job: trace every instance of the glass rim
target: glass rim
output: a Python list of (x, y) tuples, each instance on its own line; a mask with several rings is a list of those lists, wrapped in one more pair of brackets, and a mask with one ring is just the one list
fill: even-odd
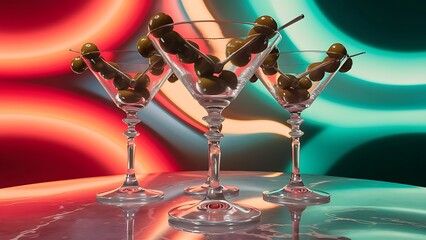
[[(151, 33), (167, 27), (181, 25), (193, 23), (225, 23), (234, 24), (249, 25), (255, 27), (261, 27), (266, 29), (270, 29), (272, 30), (274, 34), (273, 35), (279, 34), (279, 31), (272, 28), (268, 26), (260, 24), (253, 22), (242, 21), (232, 20), (224, 20), (204, 19), (200, 19), (202, 20), (183, 21), (175, 22), (163, 25), (154, 29), (148, 31), (146, 35), (147, 36), (152, 35)], [(261, 34), (263, 33), (259, 33), (257, 34), (252, 34), (255, 35)]]
[(88, 53), (82, 54), (81, 51), (76, 50), (72, 49), (69, 49), (69, 51), (77, 54), (82, 56), (87, 55), (94, 53), (126, 53), (138, 53), (138, 51), (136, 50), (116, 49), (118, 50), (103, 50), (93, 51)]
[[(130, 55), (125, 55), (130, 53), (135, 55), (125, 60), (115, 61), (113, 61), (114, 63), (119, 64), (123, 66), (138, 65), (148, 65), (149, 60), (148, 58), (144, 58), (140, 55), (138, 51), (134, 50), (127, 50), (123, 49), (117, 50), (105, 50), (93, 51), (88, 53), (82, 54), (81, 52), (70, 49), (71, 52), (75, 52), (78, 56), (87, 61), (91, 61), (93, 59), (89, 59), (84, 57), (85, 55), (89, 55), (95, 53), (103, 53), (114, 54), (114, 56), (120, 58), (125, 57)], [(101, 55), (96, 58), (100, 58), (108, 64), (108, 66), (111, 61), (111, 59), (107, 59)], [(158, 53), (153, 54), (160, 57), (162, 56)], [(157, 59), (153, 64), (161, 60)], [(138, 56), (138, 58), (135, 57)]]
[(344, 57), (349, 57), (349, 55), (348, 54), (344, 54), (336, 52), (323, 50), (294, 50), (292, 51), (280, 51), (275, 53), (271, 53), (268, 55), (284, 55), (289, 54), (287, 55), (294, 54), (301, 54), (305, 53), (312, 54), (327, 54), (332, 53), (330, 54), (340, 55), (342, 59)]
[[(79, 55), (87, 65), (94, 62), (91, 62), (98, 57), (101, 61), (109, 67), (123, 74), (127, 72), (139, 72), (144, 74), (154, 67), (154, 65), (163, 60), (160, 58), (156, 59), (154, 62), (150, 63), (148, 58), (144, 58), (139, 55), (138, 51), (128, 50), (104, 50), (100, 51), (94, 51), (89, 53), (83, 54), (79, 53)], [(118, 59), (109, 59), (102, 56), (97, 57), (92, 59), (85, 58), (84, 55), (88, 55), (92, 53), (103, 53), (101, 52), (108, 53), (127, 53), (131, 52), (137, 54), (133, 57), (126, 59), (121, 59), (121, 57), (125, 57), (127, 55), (118, 56)], [(117, 64), (119, 68), (118, 68), (113, 64)], [(156, 53), (155, 56), (161, 56)], [(167, 63), (163, 66), (166, 67)], [(141, 67), (143, 69), (137, 69)]]

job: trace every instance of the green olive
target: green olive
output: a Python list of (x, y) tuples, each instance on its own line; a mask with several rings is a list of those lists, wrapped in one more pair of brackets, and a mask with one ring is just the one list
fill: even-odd
[(244, 46), (245, 42), (243, 39), (236, 38), (232, 38), (226, 45), (226, 57), (227, 57), (233, 53), (237, 51)]
[(268, 68), (263, 68), (263, 67), (261, 68), (264, 74), (267, 75), (273, 75), (277, 73), (277, 65), (272, 66), (274, 67)]
[(241, 67), (242, 67), (247, 65), (251, 60), (251, 54), (245, 51), (241, 51), (233, 56), (230, 61), (232, 61), (230, 62), (236, 66)]
[(143, 36), (138, 40), (137, 45), (137, 50), (142, 57), (147, 58), (148, 58), (155, 54), (156, 50), (152, 43), (152, 42), (147, 36)]
[[(149, 31), (151, 31), (151, 34), (158, 38), (163, 36), (164, 34), (169, 32), (173, 30), (173, 26), (172, 25), (166, 26), (165, 25), (171, 24), (173, 23), (173, 19), (168, 15), (164, 13), (157, 13), (151, 17), (149, 21), (148, 26)], [(152, 30), (157, 29), (154, 31)], [(166, 27), (161, 27), (164, 26)]]
[(340, 65), (340, 60), (335, 58), (327, 57), (326, 56), (322, 62), (327, 64), (322, 67), (326, 72), (331, 73), (336, 72)]
[(112, 79), (117, 75), (117, 71), (119, 68), (118, 64), (114, 62), (110, 62), (106, 63), (104, 68), (101, 69), (100, 73), (103, 78), (109, 80), (107, 79)]
[(309, 99), (310, 97), (310, 93), (305, 89), (298, 88), (296, 89), (289, 89), (283, 90), (283, 96), (284, 100), (288, 103), (300, 103)]
[(85, 71), (86, 71), (88, 67), (86, 63), (84, 61), (80, 56), (73, 58), (70, 65), (72, 71), (77, 74), (81, 74)]
[(90, 67), (93, 71), (98, 72), (105, 71), (108, 66), (105, 61), (102, 57), (97, 57), (89, 60), (90, 64)]
[(186, 41), (188, 42), (185, 42), (180, 50), (177, 55), (178, 55), (179, 61), (183, 62), (184, 63), (195, 63), (199, 56), (199, 53), (193, 48), (199, 49), (199, 47), (196, 43), (191, 41)]
[(266, 68), (273, 68), (277, 63), (277, 62), (279, 55), (279, 50), (276, 48), (274, 48), (271, 52), (265, 59), (261, 65), (261, 67)]
[(135, 89), (136, 92), (140, 94), (145, 101), (147, 101), (150, 97), (151, 96), (150, 91), (146, 88), (138, 88), (140, 89)]
[(297, 78), (293, 75), (289, 74), (284, 74), (286, 75), (281, 75), (278, 77), (277, 84), (281, 89), (289, 89), (294, 88), (295, 82), (297, 82)]
[(248, 80), (252, 83), (255, 83), (258, 79), (259, 78), (255, 75), (254, 75)]
[(163, 69), (166, 64), (161, 56), (157, 55), (152, 55), (149, 59), (148, 61), (150, 66), (151, 66), (151, 69)]
[(345, 62), (343, 64), (339, 70), (339, 72), (340, 72), (344, 73), (349, 71), (352, 68), (353, 62), (352, 58), (347, 58)]
[(95, 44), (91, 43), (86, 43), (82, 46), (81, 51), (81, 53), (84, 58), (88, 59), (92, 59), (96, 58), (100, 56), (100, 52), (98, 48)]
[(226, 89), (220, 82), (220, 79), (214, 76), (211, 76), (207, 77), (200, 77), (198, 82), (196, 83), (196, 87), (198, 91), (202, 94), (209, 95), (215, 95), (223, 93)]
[(242, 67), (246, 65), (250, 62), (251, 58), (251, 55), (246, 45), (246, 41), (242, 39), (236, 38), (234, 38), (229, 41), (226, 46), (226, 57), (228, 57), (232, 54), (235, 54), (230, 58), (231, 63), (235, 65), (236, 66)]
[[(309, 73), (309, 76), (310, 80), (315, 81), (319, 81), (325, 76), (325, 72), (323, 68), (321, 67)], [(317, 67), (319, 66), (317, 65), (323, 64), (320, 62), (316, 62), (311, 64), (307, 67), (307, 71), (309, 71)]]
[(282, 89), (276, 84), (274, 84), (273, 87), (275, 95), (278, 99), (282, 100), (283, 98), (283, 89)]
[(312, 87), (312, 82), (308, 77), (305, 77), (301, 78), (298, 82), (298, 87), (304, 89), (308, 89)]
[(334, 58), (340, 59), (346, 55), (347, 55), (347, 51), (343, 44), (339, 43), (335, 43), (331, 45), (328, 50), (327, 53), (329, 57)]
[(113, 81), (113, 84), (117, 90), (125, 90), (129, 88), (132, 80), (131, 80), (130, 76), (126, 76), (122, 74), (120, 74), (116, 76)]
[(149, 71), (152, 75), (158, 76), (162, 74), (163, 74), (164, 70), (164, 68), (160, 69), (151, 68)]
[(259, 53), (263, 51), (267, 48), (269, 42), (268, 37), (266, 34), (261, 34), (254, 31), (254, 29), (251, 29), (248, 34), (248, 37), (245, 39), (246, 43), (250, 43), (248, 45), (248, 50), (249, 52), (254, 54)]
[[(201, 57), (202, 58), (197, 59), (194, 65), (194, 69), (196, 74), (200, 77), (207, 76), (212, 76), (215, 71), (215, 65), (206, 59)], [(220, 61), (219, 58), (216, 57), (212, 55), (206, 55), (215, 63), (216, 63)]]
[(148, 87), (150, 83), (150, 79), (148, 75), (147, 74), (137, 73), (134, 78), (135, 83), (134, 88), (135, 90), (139, 91), (140, 89), (144, 89)]
[(135, 103), (139, 101), (142, 97), (143, 96), (139, 93), (133, 90), (119, 90), (118, 92), (118, 96), (121, 101), (125, 103)]
[(176, 54), (183, 49), (185, 42), (185, 41), (180, 34), (175, 31), (171, 31), (166, 33), (165, 33), (159, 40), (160, 45), (163, 50), (168, 53), (172, 54)]
[(168, 79), (167, 79), (170, 83), (174, 83), (174, 82), (178, 81), (178, 77), (173, 73), (173, 75), (172, 73)]
[(150, 57), (148, 61), (150, 66), (149, 72), (152, 74), (157, 76), (160, 75), (164, 72), (164, 67), (166, 64), (161, 56), (155, 55), (154, 55)]
[[(255, 23), (259, 25), (253, 28), (255, 32), (265, 34), (270, 37), (271, 37), (278, 27), (276, 21), (271, 17), (266, 15), (260, 17), (255, 20)], [(258, 26), (261, 25), (263, 26)]]
[(223, 70), (218, 77), (220, 81), (220, 82), (224, 87), (228, 87), (234, 90), (235, 89), (237, 88), (238, 83), (238, 79), (235, 73), (231, 71), (225, 70)]

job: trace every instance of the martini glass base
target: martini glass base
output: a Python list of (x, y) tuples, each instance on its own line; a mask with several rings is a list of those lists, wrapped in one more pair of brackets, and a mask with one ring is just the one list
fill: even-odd
[(325, 204), (330, 202), (330, 196), (328, 193), (320, 191), (312, 190), (304, 186), (302, 187), (292, 187), (286, 186), (278, 190), (267, 191), (263, 192), (263, 199), (268, 202), (276, 203), (281, 204), (306, 204), (310, 205)]
[(196, 228), (198, 226), (229, 226), (260, 222), (261, 212), (258, 210), (249, 206), (232, 203), (225, 200), (204, 200), (195, 204), (185, 204), (174, 208), (169, 211), (169, 222), (175, 224), (183, 224), (187, 226), (192, 226)]
[(111, 191), (98, 193), (96, 197), (97, 201), (104, 204), (118, 205), (123, 204), (143, 204), (155, 202), (163, 199), (164, 193), (160, 191), (155, 190), (145, 189), (139, 186), (123, 186), (119, 188)]
[[(207, 194), (208, 189), (209, 187), (208, 183), (204, 183), (204, 184), (198, 186), (194, 186), (188, 187), (184, 189), (185, 194), (196, 197), (202, 197), (204, 198)], [(221, 185), (222, 192), (225, 196), (230, 197), (238, 196), (239, 192), (239, 188), (231, 186)]]

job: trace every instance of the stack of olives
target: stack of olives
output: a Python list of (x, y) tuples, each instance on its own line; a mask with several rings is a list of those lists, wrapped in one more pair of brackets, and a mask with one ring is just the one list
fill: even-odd
[[(150, 80), (148, 75), (140, 73), (135, 74), (133, 78), (128, 74), (121, 72), (117, 63), (105, 61), (96, 45), (92, 43), (85, 43), (81, 49), (81, 56), (74, 58), (71, 63), (71, 68), (75, 73), (82, 74), (88, 67), (86, 63), (88, 61), (92, 70), (99, 73), (104, 80), (112, 80), (114, 86), (117, 90), (118, 98), (125, 103), (134, 103), (140, 101), (142, 98), (147, 99), (151, 96), (148, 88)], [(86, 62), (82, 59), (82, 57), (85, 58)]]
[[(341, 59), (347, 55), (347, 51), (345, 47), (340, 43), (334, 43), (328, 48), (327, 55), (322, 62), (317, 62), (313, 63), (308, 66), (307, 71), (311, 71), (309, 75), (310, 80), (314, 81), (318, 81), (322, 80), (325, 75), (325, 72), (330, 73), (336, 72), (339, 67)], [(344, 69), (341, 68), (339, 71), (346, 72), (350, 70), (351, 66), (348, 66), (350, 62), (346, 62), (341, 66), (346, 65)], [(317, 67), (321, 65), (323, 67)], [(316, 69), (312, 71), (312, 69)]]
[(289, 74), (280, 74), (277, 81), (277, 85), (275, 87), (276, 92), (280, 95), (282, 95), (285, 100), (289, 103), (296, 103), (304, 101), (310, 98), (310, 94), (308, 90), (312, 85), (311, 80), (307, 77), (297, 78), (296, 76)]
[[(268, 40), (273, 36), (278, 27), (277, 22), (271, 17), (266, 15), (258, 18), (253, 22), (257, 25), (249, 30), (247, 38), (243, 39), (233, 39), (227, 44), (226, 49), (226, 56), (228, 57), (232, 54), (230, 61), (235, 65), (241, 67), (246, 65), (250, 62), (251, 58), (251, 54), (255, 54), (259, 53), (263, 51), (267, 48), (268, 44)], [(275, 62), (279, 55), (275, 55), (279, 52), (275, 47), (262, 65), (262, 69), (267, 69), (267, 71), (271, 72), (274, 70)], [(256, 82), (258, 78), (254, 75), (250, 80), (250, 82)], [(273, 74), (277, 72), (275, 71)]]
[[(275, 90), (289, 103), (297, 103), (309, 99), (310, 95), (308, 89), (312, 87), (312, 81), (319, 81), (323, 79), (325, 75), (325, 72), (330, 73), (336, 72), (339, 67), (341, 59), (347, 55), (347, 49), (340, 43), (334, 43), (328, 48), (327, 55), (322, 62), (311, 63), (306, 70), (309, 74), (301, 78), (297, 78), (296, 76), (289, 74), (281, 74), (278, 78), (276, 86), (274, 86)], [(271, 55), (267, 57), (272, 59), (270, 62), (265, 60), (265, 61), (262, 65), (263, 72), (267, 75), (272, 75), (277, 72), (276, 61), (277, 57), (272, 58)], [(349, 56), (346, 61), (339, 70), (341, 72), (348, 72), (352, 66), (352, 60)], [(275, 73), (270, 73), (264, 70), (266, 66), (270, 66), (274, 59), (275, 59)]]
[(237, 66), (244, 66), (250, 62), (251, 58), (251, 54), (255, 54), (259, 53), (263, 51), (267, 48), (268, 44), (268, 39), (272, 37), (277, 29), (277, 23), (272, 17), (268, 16), (262, 16), (254, 20), (255, 26), (249, 30), (247, 38), (243, 39), (233, 39), (227, 44), (226, 49), (226, 55), (228, 58), (231, 54), (235, 53), (231, 58), (232, 63)]
[[(166, 64), (157, 51), (153, 45), (150, 39), (145, 35), (138, 40), (137, 45), (137, 50), (140, 55), (145, 58), (148, 58), (149, 63), (151, 67), (149, 69), (150, 73), (154, 75), (160, 75), (164, 72), (164, 68), (165, 64)], [(169, 82), (174, 82), (178, 80), (178, 79), (173, 73), (168, 79)]]
[[(217, 66), (220, 60), (217, 56), (200, 54), (200, 48), (196, 43), (189, 40), (185, 40), (179, 33), (173, 30), (173, 19), (168, 15), (164, 13), (157, 13), (150, 19), (148, 27), (152, 35), (158, 38), (159, 45), (166, 53), (176, 55), (180, 62), (188, 64), (194, 64), (194, 70), (199, 79), (195, 86), (201, 94), (214, 95), (225, 92), (227, 88), (234, 89), (238, 86), (237, 76), (231, 71), (225, 70)], [(250, 30), (247, 39), (231, 39), (226, 46), (226, 56), (230, 58), (231, 63), (240, 67), (247, 65), (251, 59), (251, 54), (258, 53), (266, 49), (268, 42), (268, 38), (271, 37), (278, 27), (276, 23), (271, 17), (263, 16), (254, 21), (258, 24)], [(138, 44), (138, 49), (142, 56), (149, 57), (155, 50), (151, 43), (145, 44)]]
[(274, 48), (270, 53), (265, 59), (261, 65), (261, 68), (264, 74), (267, 75), (273, 75), (277, 73), (277, 67), (278, 69), (277, 61), (279, 57), (279, 52), (278, 48)]
[[(150, 31), (156, 29), (158, 30), (151, 32), (155, 37), (159, 37), (161, 40), (161, 45), (166, 52), (175, 54), (179, 52), (179, 59), (184, 62), (189, 63), (193, 63), (198, 58), (198, 54), (192, 48), (187, 45), (189, 44), (194, 44), (194, 46), (198, 48), (196, 44), (188, 40), (188, 44), (184, 43), (184, 40), (177, 32), (173, 31), (173, 26), (169, 26), (161, 28), (162, 26), (173, 23), (173, 19), (168, 15), (164, 13), (158, 13), (150, 18), (148, 27)], [(137, 49), (140, 55), (145, 58), (149, 58), (149, 63), (155, 63), (150, 71), (153, 75), (157, 75), (161, 74), (164, 70), (165, 63), (153, 45), (150, 39), (145, 35), (138, 40), (137, 45)], [(176, 82), (178, 79), (176, 75), (172, 74), (168, 79), (169, 82)]]

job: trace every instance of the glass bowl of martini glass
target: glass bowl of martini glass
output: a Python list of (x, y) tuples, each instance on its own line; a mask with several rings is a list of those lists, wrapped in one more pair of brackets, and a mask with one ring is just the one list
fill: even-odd
[(322, 204), (330, 202), (330, 195), (324, 192), (312, 190), (305, 186), (302, 180), (300, 169), (300, 138), (304, 133), (299, 129), (303, 121), (301, 114), (305, 109), (309, 108), (333, 78), (339, 72), (347, 72), (352, 66), (352, 56), (348, 56), (345, 48), (341, 43), (336, 43), (330, 46), (329, 51), (305, 51), (283, 52), (274, 51), (270, 53), (256, 73), (256, 75), (274, 98), (281, 106), (282, 108), (290, 113), (290, 119), (287, 120), (291, 127), (289, 134), (292, 139), (292, 171), (289, 183), (282, 188), (276, 190), (263, 192), (263, 199), (270, 202), (285, 204)]
[(137, 51), (99, 51), (96, 45), (92, 43), (86, 43), (81, 47), (80, 55), (74, 58), (71, 63), (72, 70), (77, 73), (81, 73), (88, 69), (91, 71), (116, 105), (127, 114), (123, 121), (127, 126), (127, 130), (123, 133), (127, 138), (127, 170), (124, 182), (119, 188), (106, 192), (98, 193), (96, 197), (98, 202), (109, 204), (130, 204), (139, 203), (143, 204), (163, 199), (164, 194), (160, 191), (147, 189), (141, 187), (138, 182), (134, 169), (136, 145), (134, 140), (139, 134), (134, 127), (141, 121), (136, 114), (141, 110), (150, 102), (166, 80), (170, 77), (172, 73), (170, 69), (161, 59), (154, 62), (144, 59), (139, 55)]
[(260, 220), (260, 211), (252, 207), (229, 202), (224, 196), (223, 187), (220, 183), (220, 168), (221, 154), (220, 141), (223, 136), (221, 132), (221, 125), (224, 120), (221, 112), (235, 99), (263, 61), (280, 40), (281, 36), (277, 31), (276, 22), (274, 27), (260, 24), (230, 21), (212, 20), (204, 20), (173, 23), (172, 19), (166, 14), (156, 14), (150, 20), (148, 37), (161, 55), (195, 100), (206, 110), (207, 114), (203, 119), (207, 124), (209, 131), (205, 133), (208, 143), (208, 182), (207, 191), (204, 199), (198, 202), (185, 204), (174, 208), (169, 211), (169, 221), (195, 225), (233, 225), (256, 221)]

